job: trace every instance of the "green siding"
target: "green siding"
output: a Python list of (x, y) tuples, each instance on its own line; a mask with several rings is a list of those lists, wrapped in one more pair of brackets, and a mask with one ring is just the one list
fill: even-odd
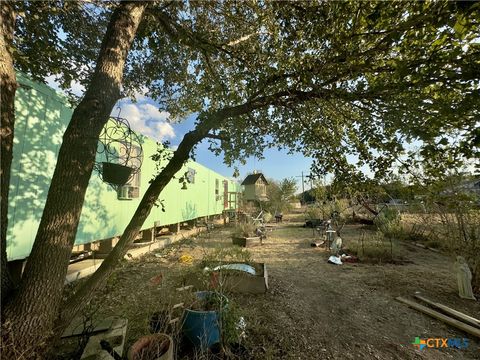
[[(16, 121), (9, 204), (9, 216), (7, 252), (9, 260), (26, 258), (30, 253), (43, 209), (63, 134), (72, 114), (65, 98), (47, 86), (34, 82), (19, 74), (18, 79), (21, 86), (17, 91), (16, 102)], [(154, 174), (155, 164), (151, 159), (157, 148), (155, 141), (142, 136), (144, 157), (141, 173), (140, 197), (132, 200), (118, 200), (116, 191), (102, 181), (94, 170), (87, 191), (75, 243), (81, 244), (120, 235), (128, 223)], [(228, 180), (228, 191), (240, 191), (240, 186), (217, 173), (190, 160), (178, 174), (182, 175), (189, 167), (196, 171), (194, 184), (188, 184), (186, 190), (181, 189), (181, 185), (176, 179), (170, 182), (159, 197), (164, 200), (166, 212), (162, 212), (161, 207), (154, 207), (144, 224), (143, 229), (153, 227), (155, 222), (161, 225), (168, 225), (209, 215), (221, 214), (224, 209), (223, 188), (223, 181)], [(215, 179), (220, 181), (220, 196), (215, 195)]]

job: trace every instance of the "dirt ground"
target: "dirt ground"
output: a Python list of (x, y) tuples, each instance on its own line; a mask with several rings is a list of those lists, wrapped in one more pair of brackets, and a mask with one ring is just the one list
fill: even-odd
[[(396, 296), (411, 297), (417, 290), (426, 297), (478, 318), (480, 314), (480, 303), (458, 298), (452, 259), (446, 255), (402, 243), (404, 264), (375, 265), (359, 263), (338, 265), (327, 264), (328, 254), (324, 248), (311, 248), (312, 229), (301, 228), (301, 223), (291, 220), (279, 225), (268, 237), (262, 246), (249, 248), (254, 261), (266, 263), (269, 276), (269, 292), (261, 295), (229, 295), (241, 311), (247, 323), (245, 346), (249, 353), (241, 358), (271, 359), (480, 359), (480, 340), (395, 301)], [(231, 246), (230, 229), (219, 228), (192, 241), (175, 244), (155, 254), (149, 254), (138, 260), (124, 263), (111, 278), (106, 289), (98, 294), (95, 313), (105, 315), (120, 315), (129, 319), (127, 346), (131, 345), (140, 335), (147, 334), (149, 314), (161, 305), (175, 300), (166, 300), (174, 287), (179, 286), (179, 275), (194, 265), (182, 264), (178, 261), (180, 256), (187, 254), (193, 256), (194, 264), (212, 249)], [(469, 338), (468, 349), (429, 349), (418, 350), (411, 344), (415, 338)], [(362, 232), (360, 225), (348, 225), (343, 229), (342, 237), (347, 247), (350, 241), (356, 241)]]

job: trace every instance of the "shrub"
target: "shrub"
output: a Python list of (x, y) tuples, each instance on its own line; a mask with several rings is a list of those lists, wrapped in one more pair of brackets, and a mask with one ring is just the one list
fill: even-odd
[(400, 215), (396, 209), (386, 208), (374, 219), (374, 223), (379, 231), (387, 238), (400, 239), (404, 239), (406, 236), (405, 232), (401, 224), (401, 220)]
[(241, 223), (236, 226), (233, 233), (233, 236), (240, 237), (251, 237), (256, 236), (256, 227), (254, 224), (246, 222), (247, 223)]
[(386, 238), (383, 233), (378, 231), (367, 237), (363, 236), (358, 242), (350, 242), (347, 249), (359, 257), (360, 261), (371, 263), (391, 263), (400, 258), (401, 256), (400, 250), (396, 243), (391, 239)]

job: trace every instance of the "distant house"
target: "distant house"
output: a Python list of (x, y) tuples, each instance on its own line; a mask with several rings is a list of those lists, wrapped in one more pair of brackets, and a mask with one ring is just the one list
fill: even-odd
[(247, 201), (267, 201), (268, 199), (266, 189), (268, 183), (266, 179), (262, 173), (255, 173), (247, 176), (242, 183), (244, 187), (244, 194), (243, 199)]

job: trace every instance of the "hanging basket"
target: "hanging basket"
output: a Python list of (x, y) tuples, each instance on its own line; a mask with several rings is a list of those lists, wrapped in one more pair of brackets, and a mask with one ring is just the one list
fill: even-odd
[(134, 169), (131, 167), (113, 163), (103, 162), (102, 165), (102, 175), (103, 181), (112, 184), (121, 186), (126, 184), (131, 176)]

